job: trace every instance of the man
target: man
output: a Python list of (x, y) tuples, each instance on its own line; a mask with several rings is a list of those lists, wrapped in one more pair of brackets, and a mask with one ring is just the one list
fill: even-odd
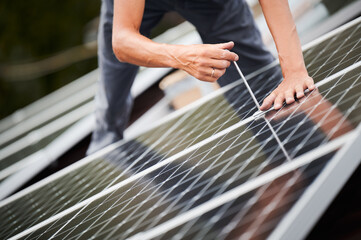
[[(240, 78), (231, 62), (237, 61), (246, 75), (272, 62), (274, 58), (265, 48), (245, 0), (102, 0), (101, 18), (98, 37), (99, 47), (98, 55), (99, 59), (100, 79), (98, 92), (96, 98), (96, 124), (88, 154), (123, 138), (123, 131), (126, 126), (132, 105), (130, 90), (139, 66), (154, 67), (171, 67), (183, 70), (200, 80), (210, 82), (218, 81), (222, 86)], [(295, 101), (294, 97), (303, 98), (305, 89), (314, 90), (313, 80), (308, 75), (303, 59), (300, 43), (288, 4), (287, 0), (260, 0), (260, 4), (277, 47), (284, 80), (263, 102), (260, 110), (267, 110), (273, 103), (275, 109), (280, 109), (284, 101), (289, 104)], [(155, 43), (148, 38), (151, 30), (160, 20), (165, 13), (171, 11), (176, 11), (195, 26), (205, 44), (197, 45), (174, 45)]]

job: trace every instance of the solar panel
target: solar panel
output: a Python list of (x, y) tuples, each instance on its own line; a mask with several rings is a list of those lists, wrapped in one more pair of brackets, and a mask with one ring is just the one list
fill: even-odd
[[(216, 219), (223, 219), (233, 212), (237, 214), (268, 184), (272, 184), (272, 178), (266, 178), (267, 174), (284, 169), (288, 170), (274, 179), (282, 178), (286, 174), (293, 181), (304, 186), (295, 193), (291, 192), (289, 197), (301, 196), (331, 157), (346, 141), (360, 121), (360, 64), (349, 63), (349, 67), (336, 75), (329, 71), (329, 77), (325, 79), (315, 77), (319, 90), (308, 94), (306, 100), (288, 107), (274, 114), (270, 112), (266, 115), (293, 161), (288, 161), (278, 145), (264, 120), (252, 115), (256, 110), (243, 85), (239, 82), (220, 91), (206, 101), (178, 114), (154, 128), (130, 141), (120, 143), (117, 148), (101, 158), (87, 159), (80, 163), (71, 171), (64, 171), (45, 183), (41, 183), (36, 187), (0, 204), (2, 238), (13, 236), (26, 236), (30, 239), (41, 237), (77, 238), (91, 236), (115, 238), (124, 238), (133, 236), (139, 232), (162, 228), (175, 232), (174, 236), (185, 237), (188, 233), (196, 236), (211, 236), (234, 231), (210, 226), (208, 235), (205, 229), (196, 229), (204, 223), (205, 217), (217, 213), (213, 224), (219, 226)], [(259, 100), (273, 87), (264, 84), (266, 79), (274, 78), (274, 84), (280, 81), (279, 75), (270, 69), (250, 79), (250, 84)], [(203, 208), (216, 199), (222, 199), (235, 190), (237, 195), (220, 205), (212, 205), (208, 211), (199, 214), (183, 223), (178, 221), (177, 225), (168, 225), (175, 219)], [(259, 181), (265, 179), (263, 184), (243, 194), (237, 191), (251, 182)], [(292, 204), (277, 218), (272, 218), (267, 226), (276, 226)], [(304, 174), (306, 183), (293, 178), (293, 172)], [(288, 167), (300, 159), (308, 160), (295, 168)], [(329, 69), (333, 69), (339, 62), (325, 61)], [(360, 56), (360, 50), (356, 47), (347, 52)], [(359, 26), (355, 24), (341, 33)], [(237, 227), (239, 223), (231, 222), (231, 226)], [(161, 231), (154, 237), (161, 237)], [(338, 33), (325, 41), (335, 37)]]

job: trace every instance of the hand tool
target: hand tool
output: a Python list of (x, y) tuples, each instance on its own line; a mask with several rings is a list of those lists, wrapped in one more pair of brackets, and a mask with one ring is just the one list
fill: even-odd
[(236, 61), (233, 61), (234, 64), (237, 70), (249, 92), (252, 98), (256, 105), (258, 110), (253, 116), (256, 119), (260, 117), (261, 116), (265, 121), (270, 129), (272, 133), (279, 145), (281, 149), (289, 162), (291, 159), (289, 155), (283, 145), (275, 131), (269, 121), (265, 116), (265, 112), (264, 112), (260, 110), (260, 106), (253, 92), (243, 74)]

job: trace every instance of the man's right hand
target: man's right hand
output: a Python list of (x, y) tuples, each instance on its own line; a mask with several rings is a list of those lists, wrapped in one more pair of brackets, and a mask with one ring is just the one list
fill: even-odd
[(226, 69), (230, 66), (232, 61), (237, 61), (239, 58), (237, 54), (230, 51), (234, 46), (234, 42), (227, 42), (229, 43), (213, 44), (205, 44), (182, 46), (175, 46), (169, 53), (176, 61), (175, 68), (181, 69), (185, 71), (196, 78), (203, 81), (210, 82), (214, 82), (218, 80), (226, 71)]
[(181, 69), (185, 71), (200, 80), (210, 82), (214, 82), (222, 76), (230, 65), (232, 61), (238, 61), (238, 56), (230, 51), (234, 46), (233, 42), (217, 44), (181, 45), (176, 45), (157, 43), (140, 34), (139, 30), (143, 16), (145, 4), (145, 0), (115, 0), (114, 5), (113, 27), (112, 44), (114, 53), (118, 60), (141, 66), (150, 67), (171, 67)]

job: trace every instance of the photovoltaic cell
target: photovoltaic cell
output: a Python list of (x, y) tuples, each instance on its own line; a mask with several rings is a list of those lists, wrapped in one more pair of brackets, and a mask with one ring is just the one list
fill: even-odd
[[(263, 119), (250, 119), (256, 109), (242, 83), (216, 97), (155, 128), (124, 144), (102, 159), (97, 159), (30, 193), (0, 208), (1, 224), (1, 238), (13, 236), (84, 200), (120, 183), (129, 177), (148, 169), (163, 161), (176, 156), (171, 162), (101, 197), (83, 208), (79, 208), (33, 233), (28, 238), (51, 236), (74, 238), (88, 236), (85, 234), (110, 234), (116, 237), (126, 237), (164, 222), (234, 188), (267, 171), (285, 163), (286, 159)], [(321, 85), (318, 90), (308, 95), (307, 100), (292, 105), (273, 115), (267, 116), (291, 156), (295, 157), (327, 142), (353, 129), (360, 122), (360, 100), (359, 67), (349, 73)], [(305, 52), (307, 66), (315, 80), (319, 83), (324, 77), (318, 73), (331, 75), (340, 62), (328, 59), (316, 60), (327, 55), (344, 54), (351, 54), (356, 62), (360, 55), (359, 42), (355, 39), (359, 25), (355, 25), (340, 34), (350, 31), (354, 34), (345, 39), (341, 47), (337, 36), (332, 38), (332, 43), (325, 46), (330, 49), (337, 47), (333, 52), (326, 51), (323, 55), (311, 55), (319, 52), (316, 46)], [(280, 81), (279, 72), (272, 69), (250, 79), (250, 84), (260, 102)], [(152, 209), (153, 203), (158, 203), (157, 208)], [(324, 64), (317, 71), (321, 60)], [(312, 73), (312, 66), (317, 70)], [(354, 43), (354, 47), (346, 48)], [(331, 42), (327, 40), (320, 44)]]

